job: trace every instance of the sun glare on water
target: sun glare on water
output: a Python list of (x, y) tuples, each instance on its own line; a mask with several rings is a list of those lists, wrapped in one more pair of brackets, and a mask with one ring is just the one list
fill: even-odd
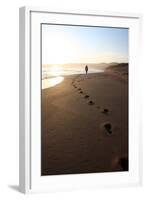
[(44, 89), (48, 88), (53, 87), (58, 84), (62, 82), (64, 79), (65, 78), (61, 76), (57, 76), (59, 77), (56, 77), (45, 79), (42, 80), (42, 89)]
[(43, 77), (45, 78), (42, 78), (42, 89), (44, 89), (48, 88), (53, 87), (58, 84), (62, 82), (64, 79), (65, 78), (60, 75), (62, 75), (62, 71), (61, 67), (56, 65), (53, 65), (49, 67), (49, 70), (44, 70), (45, 72)]
[(55, 65), (53, 65), (50, 69), (50, 74), (53, 76), (60, 76), (61, 74), (61, 68), (59, 66)]

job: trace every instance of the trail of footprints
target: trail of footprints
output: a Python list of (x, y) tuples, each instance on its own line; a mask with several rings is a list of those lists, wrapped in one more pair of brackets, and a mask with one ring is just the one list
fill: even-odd
[[(72, 81), (72, 85), (79, 93), (80, 94), (85, 98), (83, 99), (86, 99), (89, 106), (95, 106), (100, 112), (106, 116), (109, 116), (111, 114), (111, 110), (110, 110), (107, 108), (102, 108), (98, 105), (96, 105), (96, 102), (92, 100), (92, 98), (82, 90), (82, 88), (78, 86), (77, 81), (78, 83), (82, 81), (80, 78), (80, 80), (76, 80), (80, 77), (80, 75), (78, 76)], [(117, 163), (118, 161), (118, 163), (124, 171), (127, 171), (128, 169), (128, 160), (127, 156), (123, 156), (125, 157), (119, 157)], [(106, 133), (108, 135), (112, 135), (113, 133), (113, 127), (111, 123), (109, 122), (104, 122), (102, 125), (102, 127)], [(88, 79), (90, 79), (89, 77)]]
[[(79, 94), (83, 95), (84, 99), (89, 100), (87, 101), (89, 106), (95, 106), (102, 114), (106, 115), (110, 115), (111, 111), (107, 108), (101, 108), (100, 106), (96, 105), (95, 101), (92, 100), (90, 96), (91, 95), (86, 94), (82, 89), (82, 88), (78, 86), (76, 82), (78, 82), (78, 83), (82, 81), (80, 78), (80, 80), (76, 80), (80, 77), (78, 76), (72, 81), (72, 85), (79, 93)], [(109, 135), (112, 134), (112, 124), (108, 122), (107, 122), (103, 124), (103, 126), (106, 131)], [(89, 77), (88, 79), (90, 79)]]

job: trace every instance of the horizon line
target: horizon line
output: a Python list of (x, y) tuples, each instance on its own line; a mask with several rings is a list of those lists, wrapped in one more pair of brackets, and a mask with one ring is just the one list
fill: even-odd
[(66, 63), (44, 63), (46, 64), (42, 63), (42, 65), (58, 65), (71, 64), (110, 64), (114, 63), (119, 64), (127, 64), (130, 62), (116, 62), (112, 61), (114, 62), (103, 62), (95, 63), (97, 62), (91, 63), (93, 62), (84, 62), (78, 63), (80, 62), (76, 62), (72, 63), (74, 62)]

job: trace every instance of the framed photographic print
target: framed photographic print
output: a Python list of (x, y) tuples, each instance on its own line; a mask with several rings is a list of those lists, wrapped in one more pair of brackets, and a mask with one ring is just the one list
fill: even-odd
[(140, 69), (140, 43), (141, 15), (137, 14), (130, 14), (88, 11), (51, 11), (46, 9), (36, 8), (24, 7), (20, 9), (20, 191), (25, 193), (79, 189), (96, 188), (110, 186), (124, 186), (139, 185), (141, 182), (141, 175), (142, 171), (141, 166), (141, 140), (138, 74)]

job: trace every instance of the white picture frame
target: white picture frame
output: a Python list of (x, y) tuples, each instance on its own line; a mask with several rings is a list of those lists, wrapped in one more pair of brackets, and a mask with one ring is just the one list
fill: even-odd
[[(56, 11), (44, 8), (22, 7), (20, 10), (19, 24), (20, 30), (20, 36), (19, 40), (20, 44), (20, 92), (20, 143), (19, 141), (20, 146), (19, 150), (20, 154), (19, 160), (20, 170), (19, 178), (20, 182), (19, 188), (21, 192), (26, 193), (57, 191), (64, 191), (76, 189), (90, 189), (90, 188), (126, 186), (140, 185), (142, 181), (142, 138), (140, 123), (139, 91), (138, 76), (140, 68), (140, 58), (141, 22), (142, 16), (139, 14), (123, 13), (88, 11)], [(41, 177), (40, 172), (40, 117), (40, 23), (77, 24), (117, 27), (125, 27), (129, 28), (129, 106), (129, 172), (107, 173), (99, 173), (70, 175), (50, 176)]]

